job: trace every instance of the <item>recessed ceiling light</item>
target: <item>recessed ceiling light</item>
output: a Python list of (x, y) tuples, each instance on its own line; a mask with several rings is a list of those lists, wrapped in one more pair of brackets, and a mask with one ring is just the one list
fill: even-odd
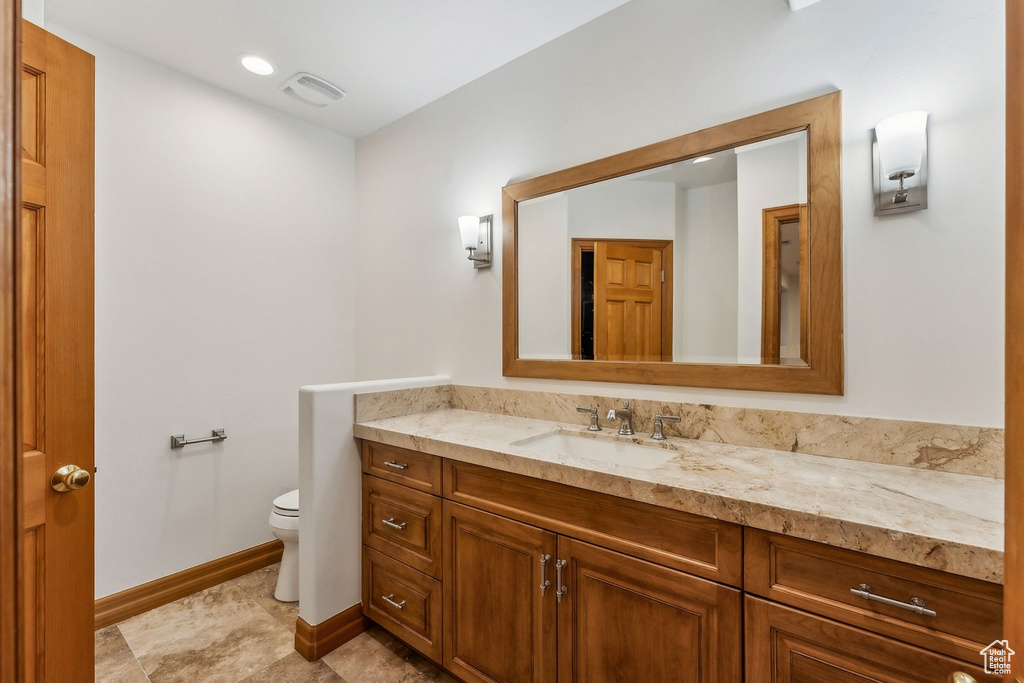
[(695, 164), (701, 163), (712, 160), (715, 157), (709, 156), (700, 156), (702, 157), (695, 158), (692, 163)]
[(258, 75), (272, 75), (275, 71), (275, 67), (267, 60), (258, 56), (249, 54), (239, 55), (239, 61), (243, 67), (249, 71)]

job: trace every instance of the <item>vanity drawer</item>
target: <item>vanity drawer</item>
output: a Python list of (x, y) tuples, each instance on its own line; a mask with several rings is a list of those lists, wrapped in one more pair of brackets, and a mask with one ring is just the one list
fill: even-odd
[[(979, 662), (979, 650), (1002, 636), (1002, 586), (778, 534), (746, 528), (745, 591), (890, 636), (971, 662)], [(913, 598), (923, 600), (925, 608), (935, 612), (935, 616), (917, 614), (910, 610), (861, 597), (850, 593), (862, 584), (870, 586), (872, 594), (909, 604)]]
[(394, 482), (402, 484), (437, 496), (441, 496), (441, 458), (427, 454), (364, 440), (362, 446), (363, 472)]
[[(745, 666), (747, 683), (926, 683), (946, 683), (957, 672), (968, 674), (980, 683), (999, 683), (1002, 679), (998, 676), (985, 674), (981, 666), (967, 663), (824, 618), (747, 596), (745, 603)], [(980, 657), (976, 652), (972, 661), (980, 663)]]
[(442, 546), (442, 499), (437, 497), (368, 475), (363, 475), (363, 543), (435, 578), (440, 577)]
[(436, 663), (442, 662), (442, 595), (441, 582), (420, 573), (364, 545), (363, 552), (363, 611), (366, 616)]
[(444, 494), (447, 499), (546, 529), (692, 574), (738, 587), (742, 586), (742, 526), (557, 483), (445, 459), (444, 470)]

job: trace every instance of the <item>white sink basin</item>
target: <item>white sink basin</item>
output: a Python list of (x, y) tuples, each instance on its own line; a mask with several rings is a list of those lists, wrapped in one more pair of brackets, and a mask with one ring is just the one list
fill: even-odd
[(607, 439), (592, 438), (570, 432), (557, 431), (513, 442), (509, 445), (520, 446), (557, 455), (569, 456), (645, 469), (656, 469), (676, 456), (678, 452), (657, 447)]

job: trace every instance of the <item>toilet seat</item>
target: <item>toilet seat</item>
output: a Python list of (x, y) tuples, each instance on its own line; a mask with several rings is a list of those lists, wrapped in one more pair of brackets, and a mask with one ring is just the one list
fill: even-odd
[(288, 517), (299, 517), (299, 491), (296, 489), (275, 498), (273, 502), (273, 512), (281, 516)]

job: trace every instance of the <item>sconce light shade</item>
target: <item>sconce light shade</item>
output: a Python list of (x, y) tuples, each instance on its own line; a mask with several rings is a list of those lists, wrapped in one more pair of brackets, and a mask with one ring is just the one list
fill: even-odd
[(488, 268), (491, 264), (491, 246), (493, 226), (493, 214), (480, 217), (471, 215), (463, 216), (458, 219), (460, 234), (464, 248), (470, 252), (468, 258), (473, 264), (476, 269)]
[(462, 242), (465, 249), (477, 249), (480, 230), (480, 220), (478, 216), (471, 215), (461, 216), (458, 220)]
[(878, 123), (875, 129), (879, 150), (882, 173), (889, 179), (896, 180), (902, 172), (908, 177), (920, 171), (926, 144), (927, 113), (923, 111), (910, 111), (890, 117)]
[(880, 216), (927, 209), (928, 153), (927, 111), (910, 111), (890, 117), (878, 123), (874, 131), (874, 139), (872, 147), (873, 165), (874, 214)]

